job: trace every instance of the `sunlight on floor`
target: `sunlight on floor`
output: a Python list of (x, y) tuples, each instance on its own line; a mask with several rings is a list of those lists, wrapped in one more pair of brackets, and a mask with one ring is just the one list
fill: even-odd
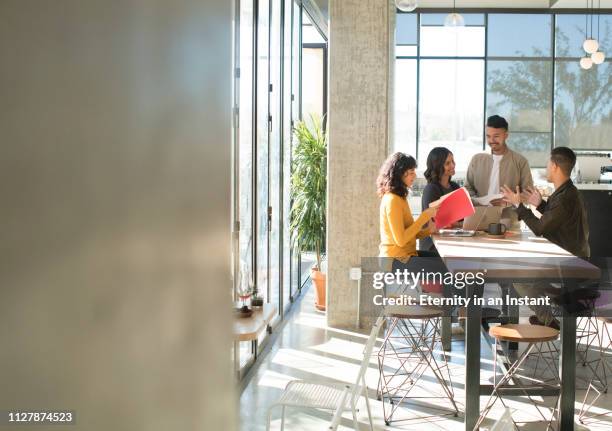
[[(358, 371), (366, 335), (346, 330), (327, 327), (325, 315), (314, 310), (312, 292), (307, 291), (278, 338), (265, 357), (242, 394), (240, 402), (241, 426), (244, 431), (265, 430), (268, 407), (278, 399), (287, 382), (297, 379), (325, 382), (353, 383)], [(380, 339), (375, 348), (366, 375), (366, 379), (375, 429), (396, 430), (463, 430), (463, 416), (441, 415), (450, 411), (444, 399), (415, 399), (401, 405), (394, 416), (401, 420), (385, 426), (383, 418), (382, 403), (376, 399), (376, 390), (378, 383), (378, 369), (377, 354)], [(330, 416), (329, 412), (288, 409), (284, 429), (304, 431), (326, 429), (329, 424)], [(517, 421), (541, 421), (529, 424), (519, 424), (522, 431), (538, 431), (545, 428), (543, 419), (533, 405), (522, 397), (505, 397), (504, 401)], [(452, 352), (448, 355), (455, 396), (460, 410), (464, 408), (465, 390), (463, 341), (454, 339)], [(576, 430), (612, 430), (612, 394), (603, 394), (591, 411), (591, 415), (601, 415), (586, 419), (584, 426), (576, 423)], [(439, 387), (432, 373), (426, 372), (412, 395), (430, 396), (439, 394)], [(491, 349), (483, 349), (481, 381), (493, 382), (493, 361)], [(543, 415), (549, 419), (554, 401), (553, 397), (533, 397), (540, 407)], [(491, 427), (493, 419), (502, 416), (504, 409), (502, 403), (498, 401), (490, 412), (482, 427)], [(363, 397), (358, 401), (360, 430), (370, 429)], [(577, 373), (579, 377), (578, 386), (585, 388), (589, 377), (589, 367), (577, 366)], [(352, 416), (349, 411), (344, 415), (339, 429), (352, 429)], [(272, 430), (280, 430), (280, 408), (272, 414)], [(580, 408), (586, 391), (580, 389), (576, 395), (576, 413)], [(481, 408), (485, 405), (488, 397), (481, 397)]]

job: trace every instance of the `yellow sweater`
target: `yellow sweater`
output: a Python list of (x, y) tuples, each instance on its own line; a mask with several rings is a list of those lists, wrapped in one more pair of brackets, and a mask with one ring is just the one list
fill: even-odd
[(414, 221), (407, 199), (392, 193), (387, 193), (381, 198), (380, 211), (380, 232), (381, 242), (379, 248), (379, 256), (384, 257), (392, 257), (402, 259), (406, 259), (411, 256), (416, 256), (416, 240), (430, 235), (431, 231), (422, 227), (428, 222), (428, 218), (422, 214)]

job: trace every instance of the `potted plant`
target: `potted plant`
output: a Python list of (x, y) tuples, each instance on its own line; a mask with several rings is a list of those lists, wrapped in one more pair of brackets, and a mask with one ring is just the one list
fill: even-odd
[(262, 307), (263, 305), (263, 297), (260, 296), (256, 287), (255, 285), (253, 289), (253, 294), (251, 298), (251, 303), (252, 307)]
[(308, 123), (303, 121), (297, 123), (294, 132), (297, 141), (293, 151), (291, 182), (292, 200), (290, 218), (290, 224), (295, 247), (298, 252), (314, 252), (316, 259), (316, 265), (312, 267), (311, 277), (315, 290), (315, 307), (324, 312), (326, 297), (326, 275), (321, 272), (322, 255), (325, 251), (326, 227), (326, 194), (327, 172), (327, 137), (322, 127), (322, 121), (320, 117), (312, 115)]

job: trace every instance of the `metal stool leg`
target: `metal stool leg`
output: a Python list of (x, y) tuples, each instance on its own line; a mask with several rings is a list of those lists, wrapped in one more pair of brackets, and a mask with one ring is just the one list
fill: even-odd
[[(386, 425), (392, 422), (394, 413), (405, 399), (418, 397), (409, 397), (410, 392), (428, 369), (434, 374), (444, 393), (440, 398), (448, 398), (453, 406), (453, 414), (457, 416), (458, 408), (455, 402), (449, 365), (444, 353), (442, 365), (436, 359), (434, 353), (436, 345), (441, 343), (440, 326), (440, 317), (423, 319), (393, 318), (382, 347), (379, 351), (379, 374), (381, 399), (383, 403), (383, 413)], [(394, 372), (387, 372), (386, 368), (391, 368)]]
[[(527, 392), (528, 386), (522, 384), (519, 380), (517, 374), (534, 349), (538, 350), (541, 355), (545, 354), (541, 350), (541, 343), (529, 343), (527, 348), (508, 369), (503, 375), (499, 382), (495, 383), (491, 394), (473, 430), (478, 430), (480, 426), (498, 399), (506, 407), (500, 390), (509, 387), (518, 388), (529, 399), (543, 419), (548, 422), (547, 429), (551, 428), (553, 420), (555, 419), (555, 411), (557, 411), (558, 401), (555, 404), (551, 417), (548, 421), (538, 405)], [(495, 354), (497, 358), (497, 351), (501, 344), (495, 338)], [(497, 360), (494, 363), (494, 374), (496, 376)], [(513, 385), (507, 385), (511, 380), (516, 383)], [(517, 426), (513, 418), (515, 427)], [(505, 356), (508, 357), (507, 353)]]
[[(608, 349), (612, 349), (612, 339), (607, 324), (603, 322), (603, 326), (601, 331), (597, 331), (598, 354), (595, 363), (595, 368), (591, 367), (592, 375), (588, 385), (578, 418), (582, 424), (587, 417), (587, 414), (600, 397), (608, 391), (608, 374), (612, 373), (612, 365), (609, 363), (605, 353)], [(593, 391), (596, 394), (590, 402), (587, 403), (589, 396)], [(609, 343), (605, 344), (603, 337), (607, 337)], [(590, 416), (595, 417), (602, 414)], [(599, 385), (595, 384), (599, 381)]]

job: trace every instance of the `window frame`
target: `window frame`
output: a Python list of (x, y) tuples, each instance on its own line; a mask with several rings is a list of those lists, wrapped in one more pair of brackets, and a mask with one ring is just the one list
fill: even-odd
[[(418, 8), (415, 12), (403, 12), (396, 8), (396, 15), (409, 14), (416, 14), (416, 55), (395, 55), (395, 61), (405, 59), (416, 60), (417, 67), (416, 76), (416, 109), (415, 116), (416, 132), (415, 155), (419, 155), (420, 135), (420, 120), (421, 106), (420, 102), (421, 66), (421, 60), (448, 60), (452, 59), (459, 60), (484, 60), (484, 86), (483, 109), (484, 116), (482, 120), (483, 128), (483, 151), (486, 151), (486, 143), (484, 125), (487, 113), (487, 102), (488, 96), (487, 87), (489, 76), (488, 61), (551, 61), (550, 129), (545, 132), (536, 133), (550, 133), (550, 150), (555, 147), (555, 125), (556, 67), (558, 62), (572, 60), (579, 61), (579, 57), (556, 57), (557, 18), (561, 15), (587, 15), (591, 12), (584, 9), (565, 9), (561, 10), (539, 9), (513, 8), (493, 9), (487, 8), (456, 8), (457, 12), (463, 14), (484, 14), (484, 21), (485, 41), (484, 56), (421, 56), (421, 17), (425, 14), (442, 14), (454, 12), (452, 8)], [(498, 15), (500, 14), (533, 15), (547, 15), (551, 16), (550, 43), (550, 56), (540, 57), (510, 56), (489, 56), (489, 15)], [(612, 15), (612, 9), (601, 8), (593, 15)], [(612, 58), (606, 57), (605, 63), (612, 63)], [(580, 148), (571, 148), (576, 151), (584, 151)], [(538, 169), (544, 166), (532, 166), (532, 168)], [(389, 146), (395, 149), (395, 142)], [(517, 131), (517, 133), (529, 133), (524, 131)], [(398, 44), (394, 46), (403, 46), (406, 44)], [(590, 148), (589, 151), (597, 151)]]

